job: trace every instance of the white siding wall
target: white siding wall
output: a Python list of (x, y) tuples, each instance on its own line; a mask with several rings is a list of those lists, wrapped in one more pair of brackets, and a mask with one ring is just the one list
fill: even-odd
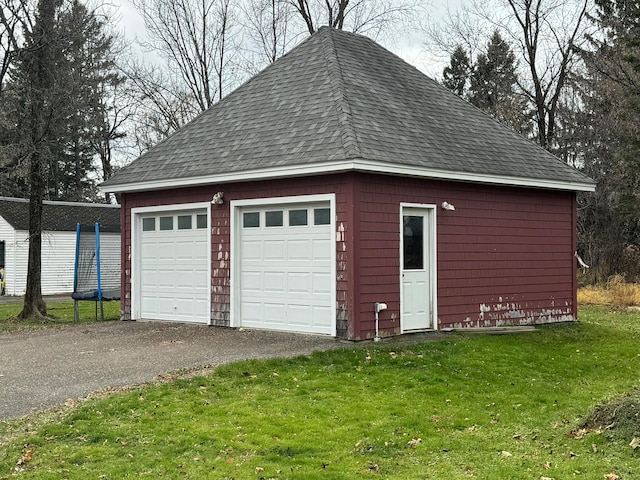
[[(53, 232), (47, 231), (42, 233), (42, 295), (71, 293), (73, 290), (76, 232)], [(28, 258), (28, 233), (23, 231), (16, 231), (0, 216), (0, 240), (5, 240), (6, 286), (6, 295), (24, 295), (26, 287), (26, 282)], [(101, 269), (103, 273), (103, 284), (108, 285), (119, 284), (120, 266), (120, 234), (101, 234)]]
[(17, 287), (20, 283), (24, 284), (24, 278), (21, 279), (21, 273), (26, 276), (26, 260), (28, 252), (28, 245), (25, 249), (25, 238), (21, 231), (19, 239), (17, 233), (10, 224), (0, 217), (0, 240), (5, 241), (5, 265), (6, 295), (17, 295)]
[(42, 233), (42, 291), (43, 295), (63, 293), (69, 293), (73, 291), (73, 286), (76, 236), (75, 232), (53, 232), (47, 231)]
[(101, 276), (103, 289), (112, 288), (115, 286), (120, 286), (120, 278), (121, 274), (120, 265), (121, 249), (120, 234), (106, 233), (100, 233), (101, 243)]

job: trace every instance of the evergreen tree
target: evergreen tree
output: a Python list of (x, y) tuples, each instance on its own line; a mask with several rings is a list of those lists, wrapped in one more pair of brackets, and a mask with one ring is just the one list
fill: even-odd
[(23, 42), (9, 71), (9, 80), (2, 90), (2, 112), (0, 119), (0, 142), (4, 143), (0, 152), (0, 160), (5, 167), (10, 181), (25, 187), (25, 194), (29, 199), (29, 251), (27, 282), (23, 309), (18, 318), (46, 315), (46, 307), (41, 294), (42, 201), (46, 198), (80, 200), (90, 197), (93, 182), (89, 177), (95, 169), (92, 140), (103, 127), (101, 123), (103, 116), (97, 113), (103, 101), (101, 95), (104, 85), (114, 81), (114, 66), (110, 55), (111, 37), (104, 33), (104, 24), (77, 0), (39, 0), (33, 18), (23, 23), (25, 30), (19, 35)]
[[(77, 0), (60, 0), (57, 4), (52, 29), (50, 79), (48, 92), (50, 104), (46, 125), (48, 136), (40, 141), (45, 153), (43, 175), (45, 186), (44, 198), (77, 201), (97, 198), (96, 182), (100, 177), (107, 178), (110, 174), (110, 141), (124, 135), (109, 124), (110, 92), (125, 80), (117, 71), (113, 53), (113, 37), (106, 33), (105, 21)], [(0, 170), (2, 174), (2, 191), (14, 196), (29, 197), (29, 192), (25, 166), (30, 150), (26, 109), (29, 104), (29, 81), (27, 60), (30, 54), (29, 46), (26, 42), (9, 72), (9, 79), (2, 92), (2, 108), (0, 112)], [(27, 41), (32, 32), (23, 32)]]
[(526, 100), (518, 92), (517, 81), (518, 77), (516, 70), (517, 66), (515, 56), (507, 42), (503, 40), (497, 29), (489, 40), (486, 53), (479, 54), (470, 77), (470, 82), (468, 100), (473, 104), (503, 123), (522, 133), (528, 133), (531, 129), (526, 113)]
[(597, 14), (591, 19), (599, 28), (600, 36), (590, 38), (590, 49), (582, 52), (587, 72), (581, 82), (583, 109), (579, 138), (583, 154), (582, 162), (586, 173), (597, 182), (596, 194), (580, 197), (579, 222), (579, 247), (594, 266), (589, 273), (588, 281), (603, 281), (613, 274), (626, 274), (629, 279), (634, 280), (640, 277), (640, 43), (640, 4), (621, 0), (597, 0)]
[(469, 57), (463, 47), (458, 45), (451, 56), (450, 63), (443, 71), (443, 79), (442, 84), (447, 88), (460, 97), (465, 97), (467, 90), (467, 85), (472, 69), (471, 62)]

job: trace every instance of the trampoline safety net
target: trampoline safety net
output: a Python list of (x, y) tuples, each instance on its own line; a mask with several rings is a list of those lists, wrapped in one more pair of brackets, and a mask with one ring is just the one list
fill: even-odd
[(120, 260), (109, 258), (107, 262), (101, 255), (100, 226), (98, 222), (96, 224), (91, 226), (84, 226), (77, 223), (76, 236), (76, 251), (74, 271), (74, 291), (71, 297), (75, 300), (74, 309), (75, 321), (79, 321), (78, 301), (96, 301), (96, 319), (98, 303), (100, 303), (101, 318), (104, 319), (103, 301), (120, 300)]

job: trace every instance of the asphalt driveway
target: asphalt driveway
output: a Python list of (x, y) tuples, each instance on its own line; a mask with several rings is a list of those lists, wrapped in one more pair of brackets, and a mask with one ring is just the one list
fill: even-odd
[(137, 384), (149, 381), (166, 372), (209, 365), (213, 366), (244, 359), (295, 356), (322, 350), (349, 347), (350, 343), (327, 337), (262, 331), (240, 330), (185, 324), (153, 322), (105, 322), (57, 329), (0, 334), (0, 420), (15, 418), (64, 403), (68, 400), (81, 398), (100, 390)]

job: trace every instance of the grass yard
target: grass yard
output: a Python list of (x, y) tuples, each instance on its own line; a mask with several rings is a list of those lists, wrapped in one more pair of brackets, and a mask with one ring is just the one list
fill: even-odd
[[(68, 325), (74, 323), (74, 304), (73, 300), (63, 301), (56, 300), (47, 304), (48, 314), (54, 319), (47, 322), (25, 322), (12, 320), (22, 309), (23, 304), (21, 302), (15, 303), (6, 303), (0, 304), (0, 333), (26, 329), (33, 329)], [(95, 322), (96, 314), (94, 302), (84, 301), (79, 302), (80, 323), (86, 323)], [(120, 320), (120, 302), (103, 302), (105, 320)], [(99, 303), (98, 305), (98, 321), (101, 321)]]
[[(451, 334), (446, 340), (412, 345), (369, 344), (292, 359), (241, 362), (219, 368), (209, 375), (149, 386), (82, 403), (51, 421), (44, 417), (0, 423), (0, 479), (119, 479), (123, 478), (262, 479), (349, 479), (353, 478), (408, 479), (640, 479), (640, 448), (635, 451), (630, 431), (618, 435), (614, 429), (592, 432), (580, 428), (586, 416), (601, 402), (639, 387), (640, 359), (640, 320), (638, 312), (613, 312), (604, 307), (582, 307), (580, 323), (544, 326), (535, 332), (500, 336)], [(19, 437), (7, 442), (8, 432), (21, 431)]]

